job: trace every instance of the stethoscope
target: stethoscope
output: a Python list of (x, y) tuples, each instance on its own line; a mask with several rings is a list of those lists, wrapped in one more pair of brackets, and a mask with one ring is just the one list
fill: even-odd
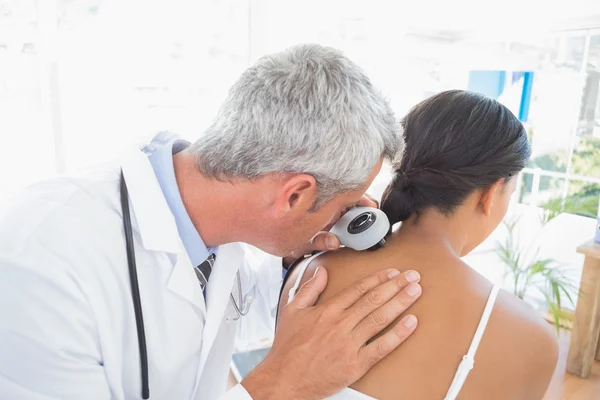
[[(148, 356), (143, 319), (143, 315), (137, 274), (137, 270), (133, 240), (133, 235), (129, 205), (129, 199), (127, 186), (121, 170), (120, 183), (120, 198), (123, 216), (123, 220), (127, 258), (130, 279), (130, 283), (136, 323), (141, 367), (141, 375), (142, 399), (149, 399)], [(236, 277), (238, 297), (237, 302), (232, 292), (230, 294), (230, 301), (237, 315), (233, 317), (229, 316), (225, 318), (229, 322), (238, 320), (242, 317), (247, 315), (254, 298), (253, 296), (243, 296), (240, 273), (238, 269)]]
[(238, 296), (238, 300), (236, 301), (233, 295), (233, 292), (230, 292), (230, 302), (234, 309), (237, 316), (232, 317), (230, 316), (226, 317), (226, 321), (236, 321), (245, 316), (249, 313), (250, 307), (254, 300), (254, 296), (250, 295), (244, 297), (242, 294), (242, 288), (240, 272), (239, 269), (236, 274), (237, 288)]

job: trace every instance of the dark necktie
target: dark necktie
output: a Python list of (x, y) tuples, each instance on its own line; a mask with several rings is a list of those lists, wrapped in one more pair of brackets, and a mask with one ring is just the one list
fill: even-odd
[(211, 272), (213, 268), (216, 257), (216, 254), (211, 254), (205, 261), (195, 268), (195, 272), (199, 281), (202, 290), (204, 291), (207, 285)]

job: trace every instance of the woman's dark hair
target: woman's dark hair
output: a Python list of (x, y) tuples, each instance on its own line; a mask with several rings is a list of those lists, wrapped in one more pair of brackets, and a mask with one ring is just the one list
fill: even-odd
[(531, 153), (527, 135), (522, 124), (507, 107), (494, 100), (479, 94), (458, 90), (451, 90), (434, 95), (415, 106), (403, 120), (405, 143), (405, 153), (399, 165), (395, 165), (395, 171), (393, 179), (384, 192), (381, 207), (393, 224), (407, 219), (413, 214), (428, 208), (434, 208), (449, 216), (474, 190), (488, 187), (501, 179), (507, 180), (524, 168)]

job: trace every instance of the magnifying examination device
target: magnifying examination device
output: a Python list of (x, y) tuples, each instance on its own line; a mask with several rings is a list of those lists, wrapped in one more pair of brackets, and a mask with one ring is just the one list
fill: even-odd
[(330, 232), (334, 233), (339, 239), (342, 245), (360, 251), (368, 249), (376, 249), (385, 245), (385, 237), (388, 233), (390, 228), (390, 223), (385, 213), (377, 208), (367, 207), (355, 207), (344, 214), (336, 224), (331, 228)]

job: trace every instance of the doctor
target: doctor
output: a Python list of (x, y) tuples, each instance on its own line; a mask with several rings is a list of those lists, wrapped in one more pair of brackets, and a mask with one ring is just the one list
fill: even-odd
[[(0, 218), (0, 398), (14, 400), (87, 399), (170, 399), (320, 399), (352, 383), (408, 337), (417, 326), (414, 317), (406, 316), (375, 340), (369, 341), (415, 301), (405, 292), (406, 276), (392, 269), (370, 277), (325, 304), (313, 306), (327, 282), (326, 272), (320, 269), (279, 316), (288, 320), (277, 333), (270, 355), (241, 384), (225, 392), (237, 323), (252, 302), (270, 319), (275, 308), (283, 257), (340, 246), (335, 236), (320, 235), (309, 246), (310, 239), (348, 208), (358, 204), (385, 159), (393, 158), (401, 140), (392, 109), (359, 68), (336, 50), (315, 45), (302, 45), (263, 58), (241, 75), (208, 130), (192, 145), (162, 133), (147, 146), (131, 150), (121, 162), (77, 175), (46, 181), (28, 188)], [(262, 265), (271, 271), (271, 278), (252, 283), (253, 272)], [(129, 258), (126, 249), (127, 222), (132, 224)]]

